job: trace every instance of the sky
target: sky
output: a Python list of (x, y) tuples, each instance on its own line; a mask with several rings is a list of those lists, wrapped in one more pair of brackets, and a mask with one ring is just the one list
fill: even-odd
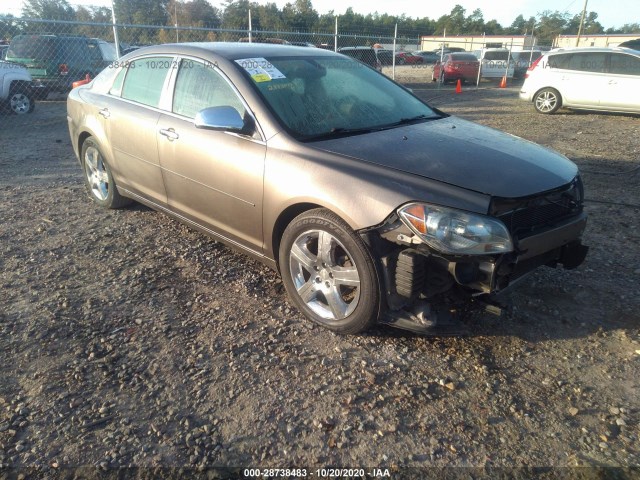
[[(456, 4), (462, 5), (466, 10), (466, 15), (470, 15), (476, 8), (480, 8), (486, 21), (495, 19), (503, 26), (509, 26), (518, 15), (522, 14), (526, 19), (546, 10), (563, 12), (567, 11), (571, 14), (580, 14), (585, 3), (581, 0), (514, 0), (510, 1), (478, 0), (391, 0), (384, 1), (374, 0), (350, 0), (347, 6), (343, 0), (312, 0), (315, 9), (321, 14), (332, 10), (338, 15), (344, 13), (349, 4), (355, 12), (364, 14), (376, 12), (399, 16), (403, 14), (415, 18), (429, 17), (434, 20), (450, 12)], [(594, 11), (598, 13), (598, 19), (605, 28), (618, 27), (630, 23), (640, 23), (640, 0), (588, 0), (587, 11)], [(20, 16), (23, 0), (2, 0), (0, 14), (10, 13), (16, 16)], [(111, 0), (68, 0), (72, 6), (81, 5), (110, 6)], [(280, 8), (294, 0), (270, 0), (275, 2)], [(209, 1), (213, 5), (219, 7), (223, 2)]]

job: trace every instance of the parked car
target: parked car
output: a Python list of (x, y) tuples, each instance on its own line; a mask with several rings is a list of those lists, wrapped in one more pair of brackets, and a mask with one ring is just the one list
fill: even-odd
[(466, 82), (476, 83), (478, 78), (479, 60), (471, 53), (450, 53), (443, 56), (443, 61), (437, 60), (433, 68), (432, 79), (435, 83), (436, 79), (442, 83), (459, 80)]
[(587, 253), (580, 239), (587, 221), (583, 206), (583, 190), (577, 166), (564, 156), (530, 142), (442, 113), (372, 68), (363, 68), (354, 59), (323, 50), (276, 45), (229, 43), (198, 43), (144, 47), (123, 58), (117, 68), (106, 69), (94, 80), (71, 91), (66, 102), (71, 143), (82, 168), (89, 195), (99, 207), (122, 208), (133, 199), (165, 213), (255, 257), (279, 271), (293, 304), (311, 320), (338, 333), (359, 333), (379, 321), (420, 332), (430, 331), (451, 311), (451, 301), (481, 300), (506, 289), (512, 282), (540, 266), (578, 267)]
[(422, 57), (423, 59), (423, 63), (428, 64), (435, 64), (435, 62), (441, 59), (441, 55), (440, 52), (426, 51), (418, 51), (413, 53), (415, 54), (413, 55), (418, 55)]
[(424, 63), (424, 59), (422, 56), (418, 55), (408, 52), (400, 52), (396, 54), (396, 63), (402, 65), (402, 64), (413, 65), (420, 64)]
[(515, 68), (515, 63), (511, 56), (510, 51), (505, 48), (485, 48), (487, 49), (477, 50), (472, 53), (481, 61), (481, 78), (491, 78), (493, 79), (506, 77), (511, 78), (514, 76)]
[(381, 66), (388, 66), (393, 65), (393, 51), (389, 50), (381, 49), (374, 49), (376, 54), (376, 56)]
[(34, 91), (38, 97), (45, 97), (51, 91), (66, 92), (71, 89), (71, 83), (79, 78), (83, 78), (88, 74), (93, 78), (116, 59), (116, 53), (114, 45), (99, 39), (76, 36), (38, 35), (20, 35), (13, 37), (7, 52), (7, 60), (26, 66), (34, 81)]
[(34, 112), (35, 104), (32, 89), (32, 78), (26, 68), (21, 65), (0, 60), (0, 103), (3, 108), (14, 114), (22, 114)]
[(444, 54), (451, 53), (465, 52), (466, 51), (464, 48), (458, 47), (443, 47), (445, 48), (440, 47), (433, 50), (433, 52), (440, 54), (440, 53)]
[(288, 42), (292, 45), (297, 46), (309, 47), (312, 48), (316, 48), (316, 47), (313, 43), (307, 42), (296, 41), (292, 42)]
[(629, 48), (631, 49), (640, 51), (640, 38), (636, 39), (635, 39), (627, 41), (621, 43), (618, 47)]
[(586, 48), (562, 49), (553, 50), (536, 61), (529, 69), (520, 92), (520, 98), (533, 103), (536, 110), (540, 113), (550, 114), (556, 112), (560, 107), (621, 112), (640, 113), (640, 51), (624, 48), (603, 48), (590, 47)]
[(339, 48), (338, 51), (341, 54), (348, 56), (357, 60), (379, 71), (382, 69), (382, 64), (377, 55), (376, 49), (370, 47), (360, 46), (358, 47), (347, 47)]
[(523, 78), (528, 68), (537, 60), (542, 56), (543, 52), (539, 50), (524, 50), (520, 51), (511, 51), (512, 58), (515, 64), (514, 67), (514, 78)]

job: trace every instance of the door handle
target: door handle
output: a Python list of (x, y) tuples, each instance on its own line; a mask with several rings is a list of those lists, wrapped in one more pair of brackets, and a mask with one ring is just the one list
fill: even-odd
[(169, 129), (160, 129), (159, 133), (164, 136), (166, 137), (171, 141), (176, 140), (180, 137), (179, 136), (172, 127)]
[(100, 110), (99, 109), (98, 113), (105, 118), (105, 119), (110, 117), (110, 113), (108, 109), (109, 108), (104, 108)]
[(615, 80), (611, 80), (607, 83), (610, 85), (614, 85), (617, 84), (617, 81)]

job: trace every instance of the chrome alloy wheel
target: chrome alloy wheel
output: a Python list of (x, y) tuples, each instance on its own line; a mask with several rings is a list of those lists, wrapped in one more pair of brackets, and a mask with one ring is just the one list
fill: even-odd
[(90, 146), (86, 149), (84, 157), (85, 173), (92, 193), (98, 200), (103, 201), (107, 199), (109, 191), (109, 177), (101, 155), (97, 148)]
[(32, 100), (28, 96), (23, 93), (15, 93), (11, 95), (9, 102), (10, 108), (14, 113), (19, 114), (23, 114), (31, 112), (31, 106)]
[(340, 320), (345, 318), (353, 312), (358, 304), (360, 296), (360, 276), (352, 256), (337, 238), (327, 231), (321, 230), (311, 230), (303, 233), (297, 237), (291, 248), (289, 263), (291, 278), (299, 296), (314, 313), (327, 320)]
[(558, 96), (553, 92), (548, 90), (543, 92), (542, 92), (536, 97), (535, 101), (535, 105), (536, 109), (542, 113), (548, 113), (553, 112), (556, 108), (558, 101)]

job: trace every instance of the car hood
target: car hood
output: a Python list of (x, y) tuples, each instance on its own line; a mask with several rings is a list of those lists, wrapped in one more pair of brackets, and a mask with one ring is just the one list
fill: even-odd
[(370, 133), (314, 142), (308, 145), (322, 150), (350, 157), (439, 181), (492, 196), (512, 198), (527, 196), (568, 184), (579, 172), (575, 164), (559, 153), (512, 135), (454, 117), (447, 117), (442, 119)]

